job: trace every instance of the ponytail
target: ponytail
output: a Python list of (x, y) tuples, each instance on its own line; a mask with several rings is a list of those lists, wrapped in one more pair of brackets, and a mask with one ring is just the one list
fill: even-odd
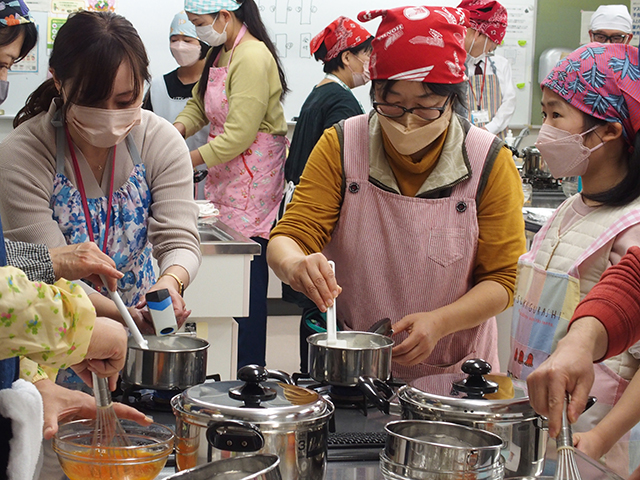
[[(238, 0), (241, 5), (234, 13), (237, 19), (246, 25), (249, 32), (258, 40), (264, 43), (274, 58), (277, 65), (282, 91), (280, 99), (282, 100), (289, 91), (283, 66), (280, 60), (275, 46), (269, 36), (266, 27), (262, 21), (258, 7), (253, 0)], [(199, 83), (197, 94), (203, 99), (206, 91), (208, 80), (209, 71), (222, 47), (222, 46), (212, 48), (203, 70)]]
[(19, 111), (13, 121), (13, 127), (16, 128), (22, 123), (42, 112), (46, 112), (49, 108), (53, 99), (59, 95), (53, 79), (48, 79), (43, 83), (33, 92), (29, 96), (24, 107)]

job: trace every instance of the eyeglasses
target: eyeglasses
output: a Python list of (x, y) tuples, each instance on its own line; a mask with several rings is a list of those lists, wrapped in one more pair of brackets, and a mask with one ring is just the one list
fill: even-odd
[(595, 42), (602, 43), (606, 43), (608, 42), (617, 44), (624, 43), (628, 35), (623, 35), (619, 34), (610, 36), (600, 33), (593, 33), (593, 38)]
[(390, 118), (399, 118), (408, 113), (414, 114), (425, 120), (434, 120), (440, 118), (446, 109), (451, 97), (447, 97), (446, 101), (442, 107), (422, 107), (406, 108), (400, 105), (375, 102), (373, 102), (373, 107), (376, 112), (383, 116)]

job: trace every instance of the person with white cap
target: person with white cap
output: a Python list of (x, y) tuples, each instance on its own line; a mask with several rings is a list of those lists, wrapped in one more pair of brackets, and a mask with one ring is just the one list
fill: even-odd
[(506, 34), (507, 22), (507, 9), (496, 0), (463, 0), (458, 7), (468, 11), (470, 24), (464, 40), (467, 53), (466, 69), (469, 80), (468, 98), (469, 108), (468, 118), (475, 125), (503, 138), (509, 123), (516, 109), (516, 92), (512, 77), (511, 67), (507, 59), (494, 53)]
[(592, 16), (590, 22), (589, 35), (592, 42), (605, 43), (620, 43), (629, 44), (633, 36), (632, 31), (632, 18), (626, 5), (600, 5)]
[[(187, 101), (192, 97), (192, 90), (202, 74), (205, 62), (205, 58), (211, 46), (198, 39), (195, 27), (189, 20), (187, 14), (183, 11), (175, 15), (170, 27), (170, 50), (179, 67), (164, 75), (162, 81), (158, 80), (152, 82), (143, 103), (143, 108), (150, 110), (172, 123), (186, 105)], [(189, 150), (193, 150), (207, 143), (208, 131), (208, 126), (206, 126), (186, 140)]]
[[(465, 50), (463, 44), (468, 19), (463, 8), (417, 6), (360, 12), (359, 21), (382, 20), (372, 44), (370, 67), (374, 112), (351, 117), (326, 130), (312, 152), (289, 207), (272, 232), (267, 252), (269, 264), (281, 280), (309, 297), (324, 313), (340, 294), (336, 307), (337, 319), (346, 330), (367, 331), (378, 319), (391, 318), (394, 333), (392, 376), (409, 381), (425, 376), (428, 383), (435, 373), (458, 373), (462, 363), (472, 355), (487, 360), (498, 371), (496, 315), (512, 304), (517, 259), (525, 250), (522, 213), (523, 193), (511, 153), (495, 135), (470, 124), (467, 119), (454, 113), (466, 101)], [(335, 275), (327, 261), (335, 261)]]

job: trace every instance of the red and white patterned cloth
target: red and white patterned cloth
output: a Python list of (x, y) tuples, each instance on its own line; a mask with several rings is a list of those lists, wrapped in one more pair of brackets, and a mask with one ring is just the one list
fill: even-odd
[(506, 33), (508, 18), (507, 9), (498, 2), (494, 0), (463, 0), (457, 7), (462, 8), (469, 12), (469, 21), (472, 28), (485, 35), (492, 41), (497, 44), (501, 43)]
[(372, 36), (369, 32), (354, 21), (344, 16), (340, 16), (330, 24), (321, 32), (312, 39), (310, 45), (310, 50), (313, 55), (320, 47), (324, 43), (327, 50), (327, 55), (321, 60), (325, 63), (337, 57), (343, 51), (360, 45)]
[(382, 20), (372, 44), (373, 51), (370, 60), (370, 73), (372, 79), (403, 80), (447, 84), (457, 84), (466, 80), (464, 63), (466, 58), (464, 42), (468, 20), (463, 9), (448, 7), (415, 6), (381, 10), (364, 11), (357, 16), (360, 21), (365, 22), (381, 16)]

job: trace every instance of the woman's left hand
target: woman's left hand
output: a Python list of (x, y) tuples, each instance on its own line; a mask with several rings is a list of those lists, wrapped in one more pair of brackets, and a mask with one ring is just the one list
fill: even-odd
[[(179, 329), (183, 325), (191, 313), (191, 310), (187, 310), (185, 301), (176, 287), (176, 282), (171, 276), (165, 276), (158, 279), (157, 283), (149, 289), (149, 292), (155, 291), (163, 289), (167, 289), (170, 293), (176, 319)], [(147, 303), (144, 300), (136, 307), (141, 308)]]
[[(96, 403), (94, 398), (84, 392), (71, 390), (58, 385), (48, 379), (38, 380), (35, 385), (42, 397), (44, 409), (44, 418), (43, 433), (46, 440), (51, 439), (58, 430), (58, 422), (69, 421), (79, 418), (96, 418)], [(152, 423), (152, 419), (135, 409), (120, 403), (115, 402), (113, 405), (118, 418), (132, 420), (144, 426)]]
[(411, 366), (415, 365), (427, 359), (432, 352), (436, 344), (444, 335), (440, 330), (440, 325), (442, 325), (442, 320), (437, 312), (423, 312), (407, 315), (398, 322), (393, 325), (394, 336), (401, 332), (405, 331), (410, 335), (403, 341), (392, 349), (392, 356), (394, 361), (402, 365)]

